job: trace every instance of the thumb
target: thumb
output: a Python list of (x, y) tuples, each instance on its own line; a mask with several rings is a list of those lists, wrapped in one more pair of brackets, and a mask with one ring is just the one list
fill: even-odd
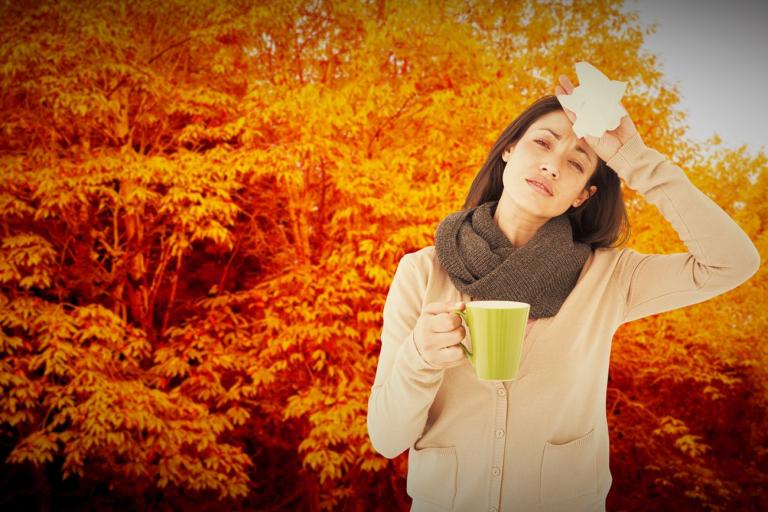
[(598, 138), (591, 135), (586, 134), (583, 138), (587, 143), (588, 145), (594, 149), (597, 149), (604, 141), (603, 142), (603, 137)]
[(458, 303), (448, 302), (433, 302), (435, 303), (430, 303), (423, 309), (423, 313), (434, 314), (449, 313), (455, 309), (461, 309)]

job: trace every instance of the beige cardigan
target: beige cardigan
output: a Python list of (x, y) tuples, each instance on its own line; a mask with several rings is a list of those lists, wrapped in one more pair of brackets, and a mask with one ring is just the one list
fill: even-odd
[(704, 301), (733, 289), (751, 277), (760, 266), (760, 255), (747, 234), (714, 202), (694, 186), (683, 171), (635, 135), (607, 162), (630, 187), (644, 195), (671, 223), (690, 252), (669, 254), (643, 254), (629, 248), (595, 250), (584, 266), (577, 283), (556, 316), (536, 320), (525, 338), (518, 380), (508, 383), (478, 381), (468, 360), (450, 370), (433, 367), (420, 356), (413, 341), (413, 329), (423, 307), (430, 302), (472, 301), (471, 297), (460, 293), (440, 266), (433, 245), (401, 257), (384, 305), (381, 354), (368, 405), (368, 431), (374, 450), (391, 459), (408, 450), (407, 494), (413, 499), (411, 511), (603, 511), (612, 480), (609, 464), (609, 439), (606, 415), (606, 394), (612, 336), (622, 323)]

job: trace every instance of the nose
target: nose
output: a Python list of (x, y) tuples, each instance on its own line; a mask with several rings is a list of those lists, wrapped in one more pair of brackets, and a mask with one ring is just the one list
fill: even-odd
[(541, 164), (540, 167), (540, 171), (542, 171), (546, 173), (548, 173), (554, 178), (558, 177), (558, 173), (554, 166), (550, 164)]

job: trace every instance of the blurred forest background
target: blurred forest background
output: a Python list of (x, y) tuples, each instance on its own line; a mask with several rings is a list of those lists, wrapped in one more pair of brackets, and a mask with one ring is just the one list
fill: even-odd
[[(405, 493), (407, 453), (391, 461), (373, 452), (366, 434), (366, 407), (377, 363), (384, 299), (400, 257), (433, 243), (437, 222), (461, 206), (473, 178), (501, 130), (533, 100), (553, 92), (557, 75), (566, 74), (577, 84), (574, 63), (587, 59), (610, 77), (630, 83), (623, 102), (647, 144), (666, 154), (749, 233), (765, 260), (768, 213), (768, 163), (763, 152), (754, 158), (717, 140), (689, 141), (677, 90), (667, 84), (655, 57), (639, 48), (650, 30), (612, 1), (552, 2), (474, 0), (264, 1), (5, 1), (0, 10), (0, 215), (2, 222), (0, 253), (0, 508), (35, 510), (407, 510), (411, 501)], [(615, 336), (607, 401), (613, 482), (608, 510), (768, 510), (768, 377), (765, 265), (750, 281), (712, 301), (623, 325)], [(681, 252), (687, 250), (656, 208), (625, 188), (633, 229), (629, 246), (643, 252)]]

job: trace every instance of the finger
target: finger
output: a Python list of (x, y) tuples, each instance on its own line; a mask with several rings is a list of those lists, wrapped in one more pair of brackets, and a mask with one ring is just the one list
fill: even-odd
[(445, 348), (439, 351), (438, 360), (441, 364), (441, 366), (448, 367), (459, 366), (457, 365), (463, 364), (466, 358), (464, 352), (458, 344), (456, 344)]
[(456, 302), (433, 302), (435, 303), (430, 303), (424, 308), (423, 313), (435, 314), (448, 313), (456, 309), (461, 310), (464, 306), (463, 302), (454, 303)]
[(459, 315), (452, 313), (441, 313), (434, 318), (432, 324), (434, 332), (449, 332), (456, 329), (462, 325), (462, 320)]
[(435, 351), (441, 350), (450, 347), (455, 346), (462, 341), (465, 337), (464, 333), (459, 331), (443, 332), (437, 333), (433, 331), (424, 341), (425, 348)]
[(566, 94), (563, 88), (558, 85), (555, 88), (555, 94), (558, 95), (562, 95)]
[(588, 144), (589, 145), (594, 149), (598, 148), (599, 145), (601, 141), (601, 138), (596, 137), (589, 135), (584, 135), (586, 136), (582, 137)]
[(560, 75), (559, 80), (562, 85), (562, 86), (567, 92), (569, 94), (573, 91), (574, 87), (573, 85), (567, 76), (568, 75)]

